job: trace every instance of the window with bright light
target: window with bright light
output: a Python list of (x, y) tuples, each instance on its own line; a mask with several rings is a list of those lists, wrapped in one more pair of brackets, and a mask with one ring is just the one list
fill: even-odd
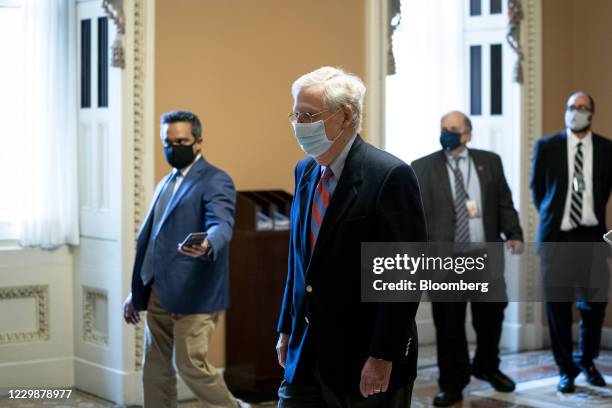
[(18, 200), (21, 195), (20, 175), (27, 171), (30, 164), (28, 160), (29, 150), (33, 148), (29, 143), (23, 132), (23, 124), (26, 119), (23, 93), (24, 85), (24, 17), (21, 1), (11, 0), (0, 0), (0, 57), (2, 61), (0, 65), (0, 209), (0, 239), (8, 240), (17, 238), (16, 228), (18, 213)]
[(401, 0), (401, 20), (394, 33), (392, 43), (396, 65), (396, 74), (386, 78), (386, 149), (409, 163), (418, 158), (439, 150), (440, 120), (442, 115), (452, 110), (460, 110), (469, 115), (473, 125), (471, 147), (494, 151), (503, 156), (506, 174), (517, 192), (520, 161), (518, 155), (520, 87), (512, 81), (512, 73), (516, 59), (506, 40), (508, 20), (506, 3), (496, 0)]

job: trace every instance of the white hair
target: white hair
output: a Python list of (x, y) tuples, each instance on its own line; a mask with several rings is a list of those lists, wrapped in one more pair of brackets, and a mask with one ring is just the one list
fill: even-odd
[(319, 86), (323, 87), (324, 103), (326, 109), (335, 110), (348, 106), (352, 109), (355, 132), (360, 132), (361, 128), (363, 101), (366, 90), (365, 86), (360, 78), (339, 68), (329, 67), (321, 67), (321, 68), (301, 76), (292, 84), (292, 95), (295, 100), (303, 87)]

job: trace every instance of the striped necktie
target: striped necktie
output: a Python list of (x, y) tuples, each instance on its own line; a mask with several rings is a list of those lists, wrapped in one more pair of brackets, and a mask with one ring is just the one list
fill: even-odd
[(312, 206), (310, 229), (310, 245), (311, 253), (314, 249), (316, 242), (324, 216), (330, 201), (330, 180), (333, 175), (333, 173), (330, 167), (326, 167), (318, 183), (314, 194)]
[(583, 167), (584, 158), (582, 148), (582, 142), (577, 143), (577, 150), (575, 154), (574, 166), (571, 201), (570, 214), (570, 222), (573, 227), (576, 228), (581, 225), (582, 217), (583, 193), (584, 180)]
[(454, 198), (455, 220), (456, 218), (455, 227), (455, 243), (466, 243), (470, 242), (469, 217), (466, 205), (468, 197), (465, 187), (463, 176), (459, 168), (459, 160), (464, 158), (462, 157), (454, 157), (454, 166), (453, 170), (454, 174), (455, 196)]

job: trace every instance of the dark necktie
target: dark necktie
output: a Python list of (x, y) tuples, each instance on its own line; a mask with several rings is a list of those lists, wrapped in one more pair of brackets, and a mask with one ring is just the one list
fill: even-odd
[(312, 206), (310, 229), (311, 229), (310, 234), (311, 254), (314, 249), (316, 242), (325, 213), (330, 201), (330, 195), (329, 191), (330, 183), (330, 178), (334, 175), (330, 167), (326, 167), (318, 183), (314, 194)]
[(577, 150), (575, 154), (574, 165), (571, 200), (570, 215), (570, 222), (573, 227), (576, 228), (581, 225), (582, 217), (583, 194), (584, 186), (583, 164), (584, 158), (582, 148), (582, 142), (579, 142), (577, 146)]
[(140, 272), (142, 281), (145, 286), (151, 281), (154, 276), (154, 255), (155, 247), (154, 232), (157, 230), (165, 212), (169, 202), (173, 195), (176, 183), (182, 175), (179, 171), (176, 171), (167, 183), (156, 202), (153, 213), (153, 221), (148, 242)]
[(469, 217), (466, 204), (468, 197), (465, 187), (463, 176), (459, 168), (459, 160), (463, 159), (463, 157), (454, 157), (454, 165), (453, 169), (454, 175), (455, 195), (454, 200), (455, 217), (456, 221), (455, 226), (455, 243), (466, 243), (470, 242)]

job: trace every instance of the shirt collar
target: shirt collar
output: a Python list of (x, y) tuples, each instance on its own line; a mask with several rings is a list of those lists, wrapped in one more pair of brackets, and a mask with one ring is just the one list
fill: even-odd
[[(188, 173), (192, 167), (202, 156), (201, 154), (198, 154), (191, 164), (181, 169), (180, 170), (181, 175), (183, 178), (187, 176)], [(174, 170), (173, 168), (173, 175), (176, 174), (179, 170), (175, 168)]]
[(571, 149), (576, 147), (578, 143), (582, 142), (583, 146), (584, 147), (592, 142), (592, 132), (589, 130), (587, 134), (583, 139), (579, 139), (570, 129), (567, 129), (568, 141), (568, 145)]
[(445, 150), (446, 157), (450, 160), (449, 161), (456, 157), (467, 159), (469, 154), (468, 149), (466, 146), (459, 154), (458, 156), (453, 156), (452, 153)]
[[(356, 134), (355, 133), (337, 157), (331, 162), (329, 166), (333, 172), (334, 176), (339, 177), (343, 170), (347, 157), (352, 146), (356, 138)], [(322, 166), (322, 171), (325, 171), (325, 166)]]

